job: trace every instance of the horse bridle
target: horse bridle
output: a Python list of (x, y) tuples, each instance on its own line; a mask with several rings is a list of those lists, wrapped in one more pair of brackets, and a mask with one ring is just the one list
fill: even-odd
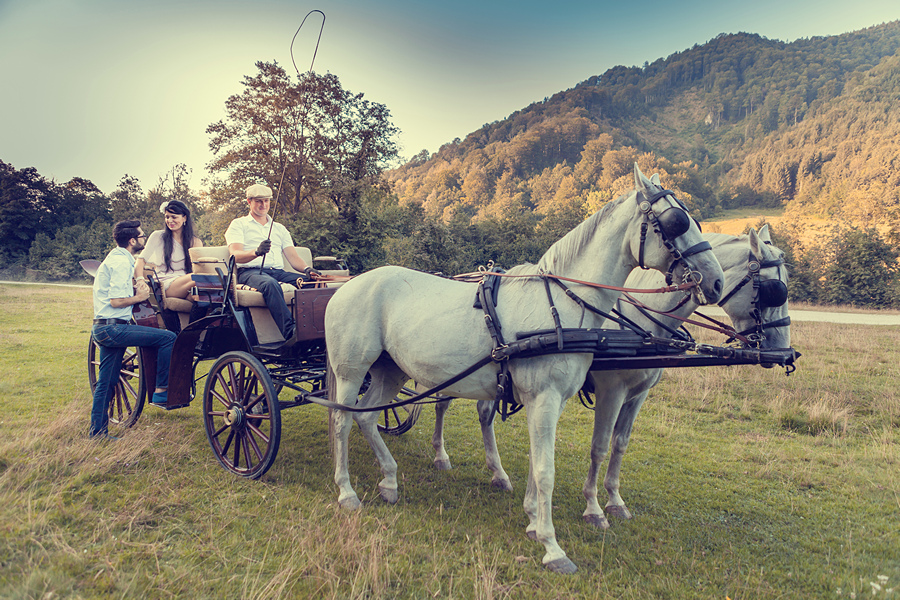
[[(649, 270), (644, 264), (644, 251), (648, 229), (651, 224), (665, 247), (674, 258), (665, 275), (667, 285), (672, 285), (674, 269), (678, 263), (682, 264), (685, 270), (685, 280), (689, 279), (699, 284), (702, 279), (702, 274), (693, 272), (685, 259), (689, 257), (711, 249), (710, 243), (705, 240), (690, 247), (683, 251), (678, 250), (672, 241), (688, 231), (692, 220), (685, 206), (674, 194), (671, 190), (662, 190), (643, 200), (637, 199), (640, 209), (644, 216), (641, 226), (639, 258), (639, 265), (642, 270)], [(665, 196), (671, 196), (679, 207), (671, 206), (657, 216), (653, 210), (653, 204)], [(694, 220), (699, 229), (699, 224)]]
[[(753, 283), (753, 296), (752, 303), (754, 307), (750, 314), (756, 325), (737, 333), (748, 338), (757, 347), (765, 337), (765, 330), (774, 328), (790, 326), (791, 320), (789, 316), (774, 321), (764, 322), (762, 316), (762, 311), (767, 308), (774, 308), (784, 305), (787, 300), (788, 293), (786, 284), (781, 279), (781, 268), (784, 263), (783, 257), (766, 261), (761, 261), (750, 252), (748, 256), (748, 272), (734, 288), (722, 297), (718, 304), (721, 307), (733, 296), (748, 283)], [(777, 279), (762, 279), (760, 270), (776, 266), (778, 275)]]

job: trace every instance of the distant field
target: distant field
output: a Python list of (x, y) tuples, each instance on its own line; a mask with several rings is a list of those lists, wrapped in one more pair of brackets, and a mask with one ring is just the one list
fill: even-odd
[(516, 490), (508, 494), (490, 488), (473, 403), (458, 400), (448, 414), (446, 438), (454, 470), (440, 473), (432, 468), (430, 408), (410, 432), (386, 441), (400, 467), (400, 503), (389, 507), (378, 499), (379, 470), (357, 428), (351, 437), (351, 477), (365, 504), (360, 512), (348, 513), (337, 508), (325, 410), (314, 406), (284, 412), (282, 447), (274, 466), (260, 482), (239, 480), (219, 467), (208, 446), (196, 405), (167, 413), (150, 407), (119, 443), (95, 443), (86, 438), (90, 400), (86, 372), (86, 350), (91, 312), (89, 289), (0, 285), (0, 393), (3, 399), (0, 450), (0, 598), (536, 598), (732, 598), (896, 598), (900, 592), (900, 391), (900, 327), (871, 327), (799, 322), (792, 329), (792, 343), (803, 355), (794, 374), (752, 367), (672, 369), (655, 389), (637, 421), (622, 473), (622, 494), (635, 516), (630, 522), (615, 521), (606, 533), (587, 526), (581, 518), (592, 416), (575, 398), (565, 406), (558, 431), (554, 522), (561, 545), (580, 570), (570, 577), (551, 574), (539, 565), (544, 548), (526, 538), (522, 503), (528, 468), (527, 426), (523, 413), (496, 425), (500, 452)]
[(734, 235), (739, 235), (749, 226), (756, 227), (762, 219), (773, 227), (777, 228), (783, 220), (784, 209), (768, 209), (740, 208), (726, 211), (720, 215), (703, 221), (703, 227), (704, 231)]

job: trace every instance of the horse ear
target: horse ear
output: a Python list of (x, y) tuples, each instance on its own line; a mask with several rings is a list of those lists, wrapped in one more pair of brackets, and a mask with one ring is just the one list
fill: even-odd
[(659, 177), (658, 173), (654, 173), (650, 178), (650, 181), (654, 184), (660, 187), (661, 187), (660, 177)]
[(753, 255), (759, 259), (762, 259), (761, 251), (760, 249), (763, 244), (755, 228), (751, 227), (749, 233), (749, 238), (750, 248)]
[(634, 164), (635, 186), (636, 189), (643, 190), (649, 188), (652, 182), (643, 174), (639, 168), (636, 162)]
[(759, 237), (762, 242), (767, 243), (771, 243), (771, 240), (769, 228), (769, 224), (767, 223), (760, 228), (759, 233)]

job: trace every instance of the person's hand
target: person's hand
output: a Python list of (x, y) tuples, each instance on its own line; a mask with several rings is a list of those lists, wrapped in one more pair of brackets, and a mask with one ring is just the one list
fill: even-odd
[(136, 291), (134, 296), (137, 300), (138, 303), (148, 299), (150, 294), (150, 289), (147, 283), (144, 281), (138, 280), (136, 287)]
[(321, 277), (321, 273), (313, 267), (307, 266), (303, 271), (304, 274), (311, 279), (317, 279)]
[(271, 239), (266, 239), (261, 242), (257, 248), (255, 252), (256, 256), (261, 256), (269, 252), (271, 248)]

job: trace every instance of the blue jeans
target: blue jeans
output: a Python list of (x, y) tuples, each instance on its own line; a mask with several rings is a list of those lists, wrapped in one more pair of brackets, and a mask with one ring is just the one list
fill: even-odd
[(105, 434), (108, 429), (108, 406), (114, 394), (126, 348), (130, 346), (157, 348), (157, 368), (156, 387), (167, 387), (169, 367), (172, 349), (176, 338), (175, 334), (167, 330), (129, 324), (114, 324), (110, 325), (93, 325), (92, 336), (99, 347), (99, 371), (93, 398), (90, 433), (91, 436)]
[(293, 316), (284, 299), (284, 293), (280, 287), (279, 282), (295, 285), (298, 278), (306, 279), (305, 276), (275, 268), (263, 268), (261, 272), (258, 267), (249, 267), (238, 270), (237, 278), (238, 282), (255, 288), (262, 294), (267, 307), (276, 325), (285, 339), (290, 339), (293, 335), (295, 325)]

